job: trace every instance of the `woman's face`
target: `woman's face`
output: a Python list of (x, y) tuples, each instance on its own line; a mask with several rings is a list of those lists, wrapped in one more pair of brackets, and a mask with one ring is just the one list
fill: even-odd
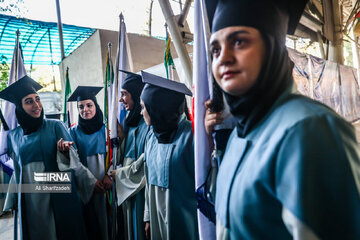
[(144, 102), (141, 99), (140, 105), (141, 103), (141, 109), (142, 107), (141, 113), (143, 116), (145, 122), (149, 127), (151, 124), (151, 122), (149, 114), (146, 109)]
[(33, 93), (28, 95), (23, 98), (22, 99), (22, 107), (27, 114), (34, 118), (39, 118), (41, 115), (42, 108), (42, 104), (40, 100), (40, 98), (37, 93)]
[(132, 110), (134, 106), (134, 102), (133, 102), (131, 94), (127, 90), (123, 89), (121, 89), (121, 94), (120, 99), (119, 101), (123, 103), (125, 108), (127, 111), (131, 111)]
[(210, 40), (210, 49), (212, 56), (212, 68), (213, 74), (217, 82), (224, 91), (229, 94), (235, 96), (240, 96), (246, 93), (255, 83), (261, 70), (265, 57), (265, 44), (260, 33), (257, 29), (251, 27), (235, 26), (222, 29), (212, 34)]
[(78, 108), (81, 119), (82, 118), (86, 120), (92, 119), (95, 116), (96, 112), (96, 107), (93, 101), (89, 99), (87, 100), (78, 101)]

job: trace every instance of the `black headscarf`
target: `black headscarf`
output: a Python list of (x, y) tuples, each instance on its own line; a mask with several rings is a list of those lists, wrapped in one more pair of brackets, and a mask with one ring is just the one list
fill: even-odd
[(266, 51), (266, 56), (258, 78), (255, 83), (248, 92), (241, 96), (233, 96), (224, 92), (225, 97), (229, 105), (231, 113), (238, 119), (237, 128), (238, 137), (244, 137), (265, 115), (278, 98), (293, 84), (292, 73), (293, 64), (288, 56), (285, 44), (286, 32), (294, 32), (307, 0), (298, 0), (293, 2), (262, 0), (220, 0), (217, 5), (212, 4), (209, 13), (208, 11), (209, 19), (213, 18), (212, 25), (212, 31), (213, 33), (221, 29), (232, 26), (246, 26), (253, 27), (259, 30), (265, 43)]
[(289, 59), (286, 48), (276, 37), (269, 35), (263, 35), (264, 41), (265, 39), (267, 57), (259, 76), (254, 86), (244, 95), (240, 97), (231, 96), (231, 95), (224, 92), (225, 97), (229, 105), (231, 113), (238, 119), (237, 128), (238, 136), (243, 137), (251, 130), (253, 126), (261, 120), (281, 94), (293, 84), (292, 73), (293, 64)]
[(184, 112), (185, 100), (185, 95), (181, 93), (149, 84), (145, 84), (141, 97), (145, 105), (146, 109), (149, 114), (155, 135), (159, 143), (170, 143), (174, 139), (178, 126), (178, 122), (182, 113)]
[(96, 108), (96, 112), (94, 117), (90, 119), (84, 119), (79, 115), (79, 126), (80, 128), (84, 133), (89, 135), (94, 133), (98, 131), (102, 128), (103, 124), (103, 113), (100, 108), (97, 102), (95, 97), (90, 97), (92, 98), (88, 99), (93, 101)]
[(42, 109), (40, 117), (36, 118), (32, 117), (24, 111), (24, 110), (21, 104), (16, 104), (15, 113), (19, 124), (23, 130), (25, 136), (26, 135), (27, 135), (37, 131), (42, 125), (44, 117), (44, 111), (42, 107)]
[(138, 126), (139, 122), (142, 118), (141, 113), (140, 96), (144, 86), (144, 84), (140, 75), (132, 73), (128, 73), (121, 87), (123, 89), (127, 90), (131, 95), (134, 104), (133, 109), (131, 109), (127, 115), (125, 122), (127, 127), (134, 127)]
[(18, 122), (22, 128), (25, 136), (36, 131), (42, 126), (44, 115), (44, 111), (42, 108), (41, 114), (39, 118), (34, 118), (29, 115), (25, 111), (22, 106), (22, 99), (30, 94), (37, 94), (37, 91), (43, 87), (31, 78), (25, 75), (17, 81), (16, 81), (0, 92), (0, 98), (4, 99), (13, 103), (16, 107), (15, 112)]

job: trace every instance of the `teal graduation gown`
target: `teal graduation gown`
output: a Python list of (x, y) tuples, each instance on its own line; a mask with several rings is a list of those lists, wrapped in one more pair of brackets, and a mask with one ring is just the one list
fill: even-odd
[[(97, 132), (90, 134), (85, 134), (78, 125), (70, 128), (70, 133), (78, 150), (80, 161), (91, 173), (89, 177), (91, 183), (95, 183), (97, 180), (102, 181), (105, 175), (106, 142), (105, 135), (105, 125)], [(90, 201), (85, 204), (84, 209), (84, 214), (87, 232), (90, 239), (103, 240), (108, 240), (108, 225), (107, 221), (106, 198), (106, 194), (96, 193), (93, 192)]]
[[(142, 117), (137, 127), (129, 127), (128, 134), (126, 140), (124, 166), (128, 166), (138, 159), (144, 153), (145, 141), (149, 128)], [(132, 227), (132, 233), (133, 239), (138, 240), (145, 239), (145, 234), (144, 230), (145, 226), (143, 219), (144, 211), (144, 204), (145, 200), (144, 195), (144, 188), (142, 187), (141, 189), (137, 189), (138, 193), (134, 196), (129, 199), (127, 204), (130, 206), (131, 212), (131, 217), (128, 217), (129, 222)], [(144, 171), (141, 172), (144, 174)], [(145, 175), (142, 176), (145, 177)]]
[(197, 208), (197, 203), (195, 191), (194, 168), (194, 154), (193, 135), (191, 122), (186, 119), (184, 114), (179, 121), (178, 128), (173, 142), (166, 144), (160, 144), (151, 129), (145, 147), (146, 175), (145, 205), (144, 220), (150, 222), (150, 227), (151, 239), (175, 240), (189, 239), (194, 240), (198, 239)]
[(122, 204), (125, 220), (125, 231), (126, 239), (145, 240), (145, 227), (143, 219), (144, 213), (144, 190), (145, 182), (144, 163), (144, 159), (142, 156), (144, 152), (145, 142), (149, 129), (142, 117), (137, 127), (129, 127), (126, 139), (124, 154), (123, 167), (117, 169), (116, 180), (116, 187), (118, 199), (118, 205)]
[(217, 217), (217, 239), (354, 239), (360, 239), (360, 199), (359, 195), (360, 175), (359, 147), (356, 141), (353, 127), (329, 108), (306, 97), (285, 92), (277, 101), (267, 115), (243, 138), (239, 138), (235, 129), (230, 137), (225, 154), (219, 169), (217, 180), (217, 189), (215, 205)]
[[(71, 239), (87, 239), (82, 211), (82, 206), (74, 181), (75, 174), (72, 170), (71, 193), (18, 193), (16, 198), (12, 203), (17, 205), (20, 221), (20, 239), (62, 239), (66, 240)], [(14, 161), (14, 176), (17, 184), (25, 184), (34, 183), (33, 172), (59, 172), (56, 156), (57, 156), (57, 142), (62, 138), (66, 141), (72, 141), (72, 140), (64, 124), (58, 120), (44, 119), (41, 127), (35, 132), (24, 136), (22, 127), (18, 127), (10, 131), (8, 137), (8, 144), (9, 154)], [(15, 208), (15, 205), (7, 207)]]

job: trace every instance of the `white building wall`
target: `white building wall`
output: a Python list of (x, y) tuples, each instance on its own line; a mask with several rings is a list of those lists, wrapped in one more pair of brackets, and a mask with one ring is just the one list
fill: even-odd
[[(100, 86), (104, 86), (104, 81), (106, 62), (106, 56), (108, 43), (112, 42), (112, 49), (111, 53), (112, 57), (112, 61), (115, 69), (115, 60), (117, 48), (118, 36), (118, 32), (106, 30), (97, 30), (93, 35), (71, 54), (64, 59), (59, 65), (62, 87), (62, 96), (64, 96), (65, 76), (66, 68), (69, 67), (69, 77), (72, 91), (74, 91), (78, 85)], [(160, 73), (157, 75), (165, 76), (165, 68), (160, 66), (163, 64), (165, 47), (165, 41), (163, 40), (136, 34), (128, 33), (130, 51), (134, 72), (150, 68), (157, 65), (155, 72)], [(101, 90), (97, 97), (100, 106), (103, 111), (104, 103), (104, 90)], [(180, 80), (184, 77), (182, 73), (181, 66), (176, 59), (174, 61), (179, 74)], [(74, 112), (76, 123), (78, 113), (75, 102), (73, 105), (73, 114)], [(172, 45), (171, 49), (173, 58), (178, 58), (175, 49)], [(187, 45), (188, 51), (192, 53), (192, 46)], [(178, 75), (174, 73), (176, 80), (178, 80)]]

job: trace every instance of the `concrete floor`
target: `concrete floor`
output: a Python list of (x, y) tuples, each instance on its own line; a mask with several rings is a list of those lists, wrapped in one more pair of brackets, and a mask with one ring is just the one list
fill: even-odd
[(12, 240), (13, 238), (13, 227), (14, 225), (13, 220), (14, 222), (13, 217), (11, 213), (6, 213), (1, 216), (0, 217), (0, 239), (3, 240)]

